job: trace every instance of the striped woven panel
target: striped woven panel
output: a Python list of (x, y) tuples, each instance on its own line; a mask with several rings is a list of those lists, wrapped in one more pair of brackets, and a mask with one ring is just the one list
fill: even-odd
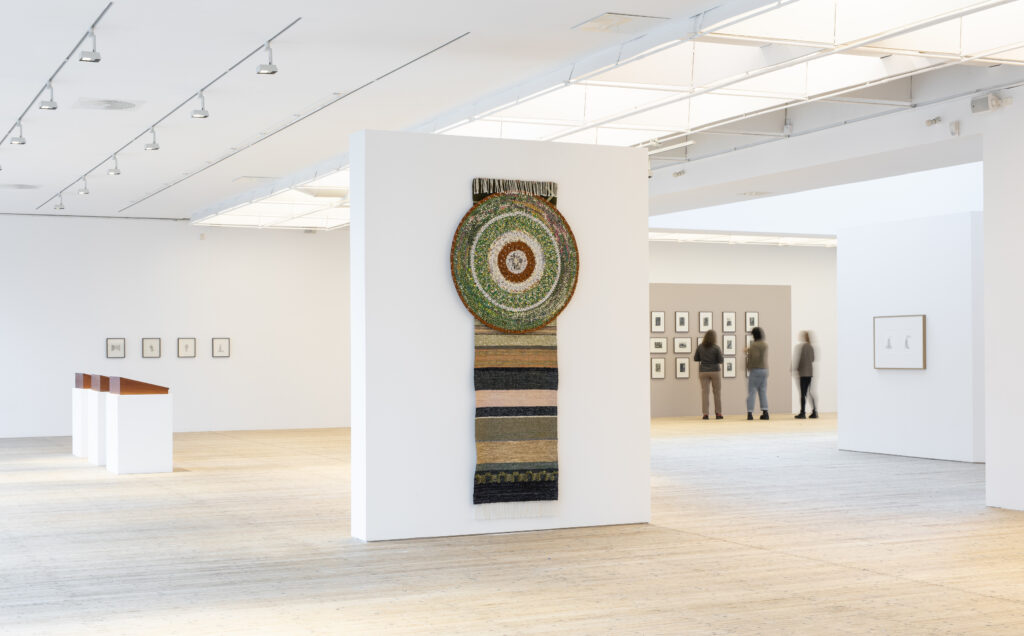
[(474, 504), (554, 500), (558, 498), (557, 430), (557, 390), (558, 382), (556, 328), (554, 322), (538, 330), (524, 334), (512, 334), (496, 331), (476, 320), (475, 331), (476, 449), (477, 457), (474, 487)]

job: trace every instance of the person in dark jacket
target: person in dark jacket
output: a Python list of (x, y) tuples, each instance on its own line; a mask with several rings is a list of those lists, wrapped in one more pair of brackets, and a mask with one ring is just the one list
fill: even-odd
[(801, 338), (802, 342), (798, 347), (794, 368), (799, 380), (800, 392), (800, 412), (794, 417), (801, 419), (806, 419), (806, 404), (809, 398), (812, 410), (809, 417), (813, 419), (818, 418), (818, 413), (816, 407), (816, 396), (812, 389), (813, 365), (815, 358), (815, 354), (811, 339), (810, 331), (801, 331)]
[(709, 399), (708, 390), (710, 385), (713, 391), (715, 407), (716, 419), (723, 419), (721, 401), (721, 365), (724, 361), (722, 350), (717, 344), (717, 336), (715, 330), (709, 330), (704, 336), (694, 355), (694, 361), (700, 363), (699, 374), (703, 419), (709, 419)]
[(755, 400), (755, 394), (759, 399), (762, 412), (760, 420), (769, 420), (769, 414), (767, 402), (767, 381), (768, 375), (767, 352), (767, 345), (764, 339), (764, 331), (759, 327), (754, 327), (751, 333), (754, 340), (746, 350), (746, 368), (748, 372), (747, 420), (752, 420)]

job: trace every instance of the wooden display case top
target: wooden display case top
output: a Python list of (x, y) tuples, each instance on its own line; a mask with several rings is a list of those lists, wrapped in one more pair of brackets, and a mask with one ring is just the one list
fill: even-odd
[(108, 392), (110, 388), (110, 377), (96, 374), (91, 374), (91, 384), (90, 389), (102, 392)]
[(92, 374), (84, 373), (75, 373), (75, 388), (80, 389), (90, 389), (92, 382)]
[(110, 377), (109, 389), (110, 393), (122, 395), (146, 395), (169, 394), (169, 387), (160, 386), (122, 377)]

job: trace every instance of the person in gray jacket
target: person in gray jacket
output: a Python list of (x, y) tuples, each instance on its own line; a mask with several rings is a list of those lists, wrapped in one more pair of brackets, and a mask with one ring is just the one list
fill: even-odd
[(768, 375), (767, 360), (767, 345), (764, 340), (764, 331), (759, 327), (753, 327), (752, 334), (754, 340), (746, 350), (746, 368), (748, 372), (747, 420), (752, 420), (755, 400), (755, 393), (758, 397), (762, 411), (760, 420), (769, 420), (767, 400), (767, 379)]
[(798, 347), (795, 364), (795, 371), (799, 379), (800, 393), (800, 412), (794, 417), (801, 419), (806, 419), (806, 402), (810, 399), (812, 411), (809, 417), (813, 419), (818, 418), (818, 413), (816, 407), (816, 396), (812, 389), (813, 365), (815, 358), (815, 354), (811, 339), (810, 331), (802, 331), (800, 335), (802, 342)]
[(709, 330), (697, 348), (694, 355), (694, 361), (700, 363), (699, 370), (701, 400), (703, 419), (709, 419), (709, 398), (708, 391), (709, 386), (713, 389), (716, 416), (716, 420), (723, 419), (721, 401), (721, 365), (724, 361), (723, 352), (717, 344), (717, 336), (715, 330)]

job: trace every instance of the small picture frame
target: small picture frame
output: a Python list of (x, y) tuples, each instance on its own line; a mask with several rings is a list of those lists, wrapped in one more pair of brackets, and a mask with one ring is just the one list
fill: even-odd
[(150, 337), (148, 338), (142, 338), (141, 344), (142, 350), (142, 358), (161, 358), (161, 339), (157, 337)]
[(665, 311), (651, 311), (651, 332), (658, 333), (665, 332)]
[(699, 329), (700, 333), (704, 333), (712, 329), (713, 325), (713, 312), (707, 311), (701, 311), (699, 314)]
[(727, 334), (723, 336), (723, 354), (727, 356), (736, 356), (736, 336), (733, 334)]
[(753, 341), (754, 341), (753, 335), (748, 333), (747, 335), (746, 333), (746, 342), (745, 346), (748, 350)]
[(665, 358), (651, 358), (651, 379), (665, 379)]
[(658, 353), (663, 354), (667, 352), (667, 338), (664, 337), (650, 338), (649, 353)]
[(211, 341), (211, 345), (212, 357), (217, 358), (229, 358), (231, 349), (230, 344), (230, 338), (224, 337), (214, 337)]
[(723, 333), (735, 333), (736, 329), (736, 312), (723, 312), (722, 327)]
[(177, 357), (182, 358), (196, 358), (196, 338), (192, 337), (177, 338)]
[(676, 368), (676, 379), (685, 379), (690, 377), (689, 364), (690, 359), (686, 357), (679, 358), (675, 358)]
[(678, 333), (687, 333), (689, 330), (688, 322), (689, 318), (689, 311), (677, 311), (675, 314), (675, 331)]
[(746, 312), (745, 317), (745, 327), (747, 332), (751, 332), (753, 329), (759, 325), (759, 319), (758, 312)]
[(687, 354), (692, 352), (692, 343), (690, 337), (676, 337), (674, 340), (674, 353), (683, 353)]
[(736, 378), (736, 361), (735, 357), (725, 357), (723, 365), (723, 377), (728, 378)]
[(126, 356), (125, 338), (106, 338), (106, 358), (125, 358)]

